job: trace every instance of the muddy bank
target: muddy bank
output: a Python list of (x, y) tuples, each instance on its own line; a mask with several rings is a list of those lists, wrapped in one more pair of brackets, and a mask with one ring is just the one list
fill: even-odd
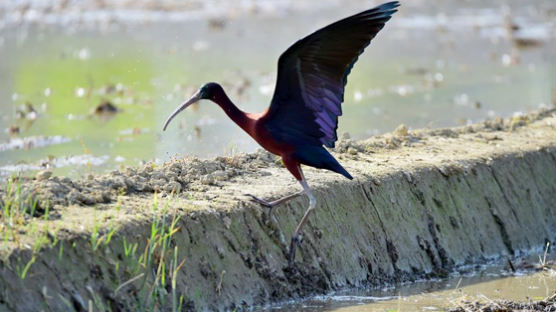
[(542, 300), (526, 302), (516, 302), (504, 300), (495, 300), (488, 303), (472, 302), (468, 302), (457, 308), (451, 309), (450, 312), (472, 312), (476, 311), (483, 312), (490, 311), (494, 312), (499, 311), (512, 311), (516, 310), (521, 311), (538, 311), (547, 312), (556, 311), (556, 294), (555, 294)]
[(317, 210), (307, 223), (295, 267), (288, 267), (286, 257), (290, 236), (309, 202), (303, 195), (276, 209), (272, 218), (267, 210), (249, 201), (246, 192), (265, 198), (276, 198), (297, 191), (299, 186), (275, 157), (264, 152), (210, 160), (176, 159), (161, 166), (149, 165), (76, 180), (42, 174), (2, 188), (2, 205), (26, 211), (18, 218), (3, 217), (2, 261), (0, 267), (0, 309), (68, 311), (93, 309), (104, 310), (156, 309), (167, 310), (224, 310), (256, 306), (349, 287), (367, 287), (431, 276), (443, 276), (458, 265), (477, 262), (502, 255), (516, 255), (556, 239), (556, 114), (551, 110), (459, 128), (409, 131), (401, 125), (394, 133), (354, 142), (345, 136), (338, 144), (336, 157), (356, 179), (349, 181), (336, 174), (306, 168), (306, 175), (317, 196)]

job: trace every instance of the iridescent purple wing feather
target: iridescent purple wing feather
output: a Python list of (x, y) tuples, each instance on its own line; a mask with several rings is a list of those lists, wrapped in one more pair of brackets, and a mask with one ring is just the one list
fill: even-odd
[(342, 115), (341, 104), (344, 99), (344, 89), (349, 74), (358, 57), (396, 11), (400, 3), (396, 1), (387, 3), (344, 19), (325, 27), (298, 41), (285, 51), (279, 58), (277, 83), (265, 125), (267, 129), (277, 140), (294, 144), (315, 144), (333, 147), (337, 139), (337, 131), (338, 116)]

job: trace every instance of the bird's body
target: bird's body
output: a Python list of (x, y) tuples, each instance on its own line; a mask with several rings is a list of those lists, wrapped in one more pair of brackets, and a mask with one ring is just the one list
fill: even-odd
[[(301, 184), (309, 199), (309, 207), (295, 231), (290, 248), (290, 263), (294, 261), (296, 245), (300, 243), (300, 231), (309, 214), (314, 208), (316, 201), (303, 175), (300, 164), (337, 172), (349, 179), (353, 178), (324, 147), (334, 147), (337, 137), (338, 116), (342, 114), (341, 107), (344, 97), (344, 90), (348, 75), (359, 56), (396, 10), (400, 3), (396, 1), (387, 3), (333, 23), (296, 42), (281, 55), (278, 62), (278, 75), (274, 95), (269, 108), (262, 113), (253, 114), (241, 111), (229, 98), (219, 84), (212, 82), (206, 84), (194, 95), (171, 114), (164, 125), (164, 129), (177, 114), (193, 103), (201, 99), (208, 99), (219, 105), (229, 117), (265, 149), (281, 157), (285, 166)], [(271, 202), (267, 202), (250, 195), (258, 202), (266, 206), (272, 207), (297, 195), (296, 194)]]
[(298, 169), (298, 165), (302, 164), (322, 169), (326, 169), (334, 171), (351, 179), (353, 178), (320, 143), (313, 144), (294, 140), (285, 140), (283, 136), (275, 135), (268, 129), (267, 125), (270, 115), (268, 109), (261, 113), (245, 113), (235, 106), (225, 93), (221, 86), (215, 83), (208, 83), (208, 88), (214, 89), (212, 101), (218, 104), (224, 111), (230, 119), (238, 125), (266, 150), (281, 157), (286, 167), (296, 179), (301, 180), (301, 176)]

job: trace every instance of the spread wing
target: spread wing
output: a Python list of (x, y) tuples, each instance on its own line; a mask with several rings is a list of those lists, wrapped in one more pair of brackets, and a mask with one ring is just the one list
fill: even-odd
[(344, 97), (344, 89), (349, 74), (358, 57), (396, 11), (400, 3), (393, 1), (341, 20), (325, 27), (298, 41), (285, 51), (280, 57), (278, 63), (278, 76), (274, 95), (267, 114), (265, 125), (267, 129), (277, 140), (295, 144), (315, 144), (333, 147), (337, 137), (336, 133), (338, 118), (342, 113), (341, 107)]

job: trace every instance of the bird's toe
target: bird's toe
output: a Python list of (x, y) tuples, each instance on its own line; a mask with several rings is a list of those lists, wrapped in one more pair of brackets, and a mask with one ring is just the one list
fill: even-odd
[(272, 208), (272, 205), (268, 202), (255, 196), (251, 194), (245, 194), (245, 195), (250, 197), (252, 201), (253, 201), (260, 204), (261, 205), (266, 206), (264, 207)]
[(300, 234), (296, 234), (292, 236), (292, 244), (294, 244), (298, 247), (302, 246), (301, 245), (303, 240), (303, 236)]

